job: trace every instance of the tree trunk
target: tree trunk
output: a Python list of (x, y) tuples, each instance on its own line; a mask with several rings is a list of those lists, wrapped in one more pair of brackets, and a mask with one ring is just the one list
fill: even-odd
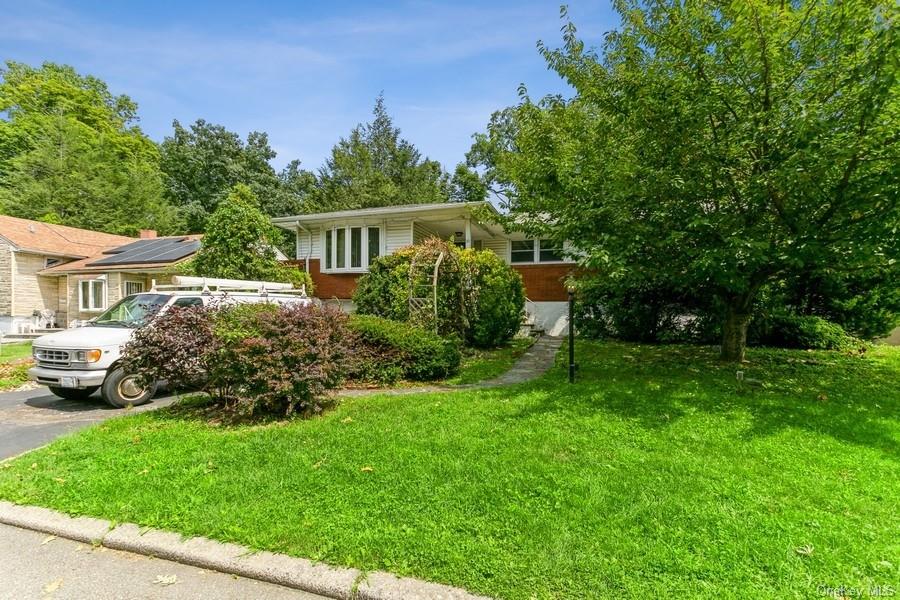
[(744, 362), (747, 330), (751, 317), (752, 295), (744, 295), (729, 298), (727, 304), (725, 318), (723, 325), (723, 334), (721, 350), (721, 359), (734, 362)]

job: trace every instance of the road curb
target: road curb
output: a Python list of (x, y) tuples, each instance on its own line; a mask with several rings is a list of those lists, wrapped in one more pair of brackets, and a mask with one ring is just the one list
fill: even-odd
[(243, 546), (220, 542), (202, 537), (185, 538), (179, 534), (155, 529), (147, 529), (128, 523), (115, 526), (109, 521), (85, 517), (72, 517), (46, 508), (18, 505), (0, 500), (0, 523), (41, 532), (77, 541), (159, 558), (279, 585), (340, 600), (488, 600), (461, 589), (378, 571), (365, 573), (353, 568), (334, 567), (300, 558), (268, 552), (257, 552)]

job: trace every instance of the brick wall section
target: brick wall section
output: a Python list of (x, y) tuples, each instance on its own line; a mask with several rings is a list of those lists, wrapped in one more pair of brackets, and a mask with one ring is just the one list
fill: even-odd
[(12, 287), (12, 253), (10, 247), (6, 244), (0, 241), (0, 316), (11, 316)]
[(58, 311), (58, 286), (55, 277), (43, 276), (36, 274), (45, 268), (45, 255), (22, 252), (16, 252), (13, 259), (14, 275), (15, 279), (14, 288), (13, 306), (14, 316), (30, 317), (35, 310), (49, 309), (54, 311)]
[[(333, 298), (344, 299), (351, 299), (354, 291), (359, 274), (326, 274), (321, 272), (319, 259), (310, 259), (309, 263), (310, 267), (309, 271), (315, 287), (314, 296), (323, 299), (329, 299)], [(300, 269), (304, 270), (305, 260), (294, 260), (287, 263)]]
[[(551, 264), (549, 265), (516, 265), (512, 267), (521, 274), (525, 285), (526, 295), (531, 301), (567, 301), (567, 292), (565, 284), (565, 279), (574, 267), (569, 264)], [(315, 286), (315, 296), (322, 299), (336, 298), (343, 299), (351, 299), (359, 274), (323, 274), (320, 269), (320, 261), (316, 259), (310, 259), (310, 273)], [(288, 261), (288, 263), (303, 270), (304, 261)]]
[(526, 296), (529, 300), (537, 302), (550, 301), (567, 301), (567, 292), (565, 284), (565, 280), (574, 267), (570, 264), (529, 264), (527, 265), (512, 265), (513, 268), (521, 274), (524, 282)]

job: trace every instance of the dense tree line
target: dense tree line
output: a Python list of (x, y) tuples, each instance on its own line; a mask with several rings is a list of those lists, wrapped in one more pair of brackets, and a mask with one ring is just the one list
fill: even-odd
[(277, 173), (270, 163), (276, 155), (265, 132), (251, 131), (245, 139), (224, 127), (201, 119), (187, 126), (175, 120), (172, 133), (157, 145), (138, 126), (138, 105), (126, 95), (114, 95), (101, 79), (77, 73), (72, 67), (50, 63), (37, 67), (9, 61), (0, 76), (0, 172), (0, 213), (133, 236), (141, 228), (153, 228), (165, 234), (202, 232), (221, 201), (240, 183), (248, 188), (262, 213), (271, 216), (388, 205), (483, 199), (485, 192), (472, 182), (479, 178), (462, 165), (450, 176), (438, 162), (422, 156), (413, 144), (402, 138), (379, 95), (371, 122), (358, 125), (335, 145), (327, 161), (316, 173), (306, 169), (295, 159)]

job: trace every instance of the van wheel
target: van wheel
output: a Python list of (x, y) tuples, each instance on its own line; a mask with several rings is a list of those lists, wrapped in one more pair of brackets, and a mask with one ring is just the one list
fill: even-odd
[(155, 393), (157, 387), (155, 383), (146, 386), (141, 384), (137, 375), (128, 374), (120, 367), (116, 367), (108, 373), (101, 387), (101, 395), (108, 404), (118, 408), (141, 405), (149, 402)]
[(88, 387), (83, 389), (71, 388), (64, 388), (53, 386), (49, 386), (49, 391), (58, 397), (69, 400), (85, 400), (95, 392), (100, 386), (96, 386)]

